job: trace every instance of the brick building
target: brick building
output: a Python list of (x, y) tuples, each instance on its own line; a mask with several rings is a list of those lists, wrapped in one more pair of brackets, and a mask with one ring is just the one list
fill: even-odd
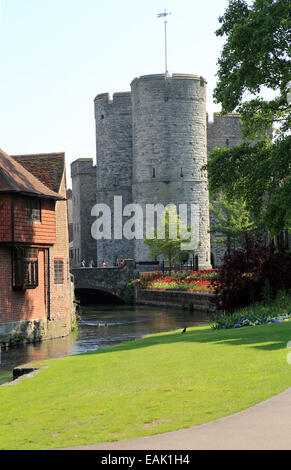
[(69, 269), (69, 249), (68, 216), (66, 194), (65, 157), (63, 153), (51, 154), (16, 156), (12, 157), (0, 150), (0, 315), (0, 344), (17, 342), (34, 341), (67, 335), (70, 331), (73, 312), (73, 302), (72, 287)]

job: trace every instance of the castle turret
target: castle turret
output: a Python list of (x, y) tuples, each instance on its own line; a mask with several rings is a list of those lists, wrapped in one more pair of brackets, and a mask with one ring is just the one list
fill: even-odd
[[(206, 174), (200, 170), (207, 160), (206, 111), (206, 82), (204, 78), (196, 75), (174, 74), (171, 78), (164, 75), (146, 75), (132, 81), (133, 131), (133, 200), (144, 208), (146, 204), (182, 204), (195, 205), (199, 211), (199, 239), (200, 245), (197, 250), (200, 269), (210, 269), (209, 200)], [(140, 260), (149, 259), (148, 249), (141, 239), (135, 243), (135, 259)]]
[[(132, 202), (132, 118), (131, 95), (130, 92), (115, 93), (111, 101), (108, 94), (97, 95), (95, 99), (96, 137), (97, 145), (97, 203), (109, 205), (112, 215), (112, 240), (102, 240), (97, 242), (98, 266), (105, 259), (109, 265), (113, 265), (116, 257), (120, 259), (133, 258), (133, 242), (123, 239), (119, 239), (118, 233), (114, 233), (114, 198), (115, 196), (122, 197), (123, 207)], [(119, 212), (116, 216), (121, 217), (121, 208), (115, 210)], [(120, 229), (122, 235), (122, 226)]]
[(207, 130), (208, 154), (212, 152), (216, 147), (222, 148), (227, 147), (231, 147), (236, 146), (242, 143), (242, 125), (239, 113), (229, 113), (225, 115), (218, 113), (214, 113), (213, 118), (213, 122), (208, 121)]
[(91, 226), (94, 220), (91, 216), (92, 207), (96, 204), (96, 168), (93, 164), (93, 159), (87, 158), (81, 158), (71, 163), (72, 191), (72, 210), (73, 232), (73, 251), (72, 264), (75, 266), (79, 266), (82, 259), (85, 259), (88, 263), (92, 258), (96, 264), (96, 242), (91, 235)]
[[(213, 122), (207, 122), (207, 133), (208, 155), (216, 148), (229, 148), (240, 145), (243, 141), (242, 132), (242, 124), (240, 118), (240, 114), (235, 112), (224, 115), (218, 113), (214, 113), (213, 118)], [(212, 233), (211, 236), (211, 244), (212, 264), (214, 268), (221, 265), (227, 247), (220, 243), (215, 242), (216, 235)], [(210, 210), (210, 224), (212, 227), (216, 225), (217, 221), (213, 213)]]

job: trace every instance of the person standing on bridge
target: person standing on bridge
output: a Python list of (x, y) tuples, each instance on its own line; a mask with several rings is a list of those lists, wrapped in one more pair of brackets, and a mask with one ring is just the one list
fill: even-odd
[(86, 261), (83, 259), (81, 262), (80, 267), (86, 267)]
[(107, 267), (107, 263), (105, 259), (104, 258), (102, 265), (103, 267)]
[(117, 256), (116, 255), (115, 262), (115, 266), (118, 267), (119, 265), (119, 260)]
[(89, 265), (90, 268), (93, 268), (94, 266), (94, 261), (92, 260), (90, 260)]

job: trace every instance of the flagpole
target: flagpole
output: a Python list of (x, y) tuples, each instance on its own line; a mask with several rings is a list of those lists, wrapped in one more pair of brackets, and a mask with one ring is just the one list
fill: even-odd
[(165, 23), (164, 21), (165, 27), (165, 74), (166, 78), (169, 74), (168, 69), (167, 50), (167, 16), (171, 15), (171, 13), (169, 13), (165, 10), (164, 9), (164, 13), (161, 13), (156, 16), (159, 18), (165, 18)]
[(168, 76), (168, 72), (167, 57), (167, 22), (165, 19), (165, 75)]

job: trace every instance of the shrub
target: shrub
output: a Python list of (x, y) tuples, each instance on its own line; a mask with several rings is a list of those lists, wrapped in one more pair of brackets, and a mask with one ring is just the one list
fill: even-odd
[(290, 253), (282, 251), (277, 251), (271, 246), (266, 247), (262, 242), (248, 238), (246, 244), (246, 250), (237, 250), (231, 255), (224, 258), (222, 267), (218, 270), (218, 276), (216, 282), (216, 294), (220, 294), (218, 300), (221, 309), (231, 313), (238, 309), (258, 301), (262, 301), (266, 302), (275, 297), (280, 290), (285, 289), (287, 292), (291, 287), (291, 258)]
[(267, 304), (260, 303), (256, 303), (230, 315), (224, 314), (220, 315), (216, 321), (210, 325), (212, 329), (222, 329), (239, 328), (247, 326), (254, 326), (266, 324), (286, 322), (291, 320), (291, 295), (287, 295), (284, 291), (280, 291), (274, 301), (274, 299)]

